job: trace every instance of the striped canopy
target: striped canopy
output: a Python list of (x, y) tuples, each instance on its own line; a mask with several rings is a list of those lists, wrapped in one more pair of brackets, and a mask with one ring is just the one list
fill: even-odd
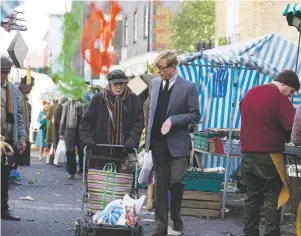
[(1, 22), (12, 13), (13, 13), (14, 9), (21, 4), (21, 1), (2, 0), (1, 3), (1, 15), (0, 15), (1, 17), (0, 22)]
[[(198, 88), (201, 114), (204, 115), (203, 129), (208, 128), (229, 128), (231, 115), (231, 103), (234, 102), (234, 128), (240, 128), (240, 120), (239, 103), (249, 89), (256, 86), (268, 83), (274, 78), (277, 73), (286, 69), (294, 70), (297, 54), (297, 46), (276, 35), (272, 34), (265, 37), (234, 45), (228, 45), (190, 55), (184, 55), (179, 57), (180, 63), (178, 67), (179, 74), (186, 79), (194, 82)], [(217, 156), (211, 157), (207, 156), (202, 160), (205, 167), (225, 166), (225, 159)], [(220, 80), (226, 83), (225, 92), (217, 93), (222, 96), (214, 96), (216, 88), (215, 82), (217, 75), (220, 75)], [(294, 98), (294, 105), (298, 105), (300, 101), (299, 95)], [(301, 79), (301, 66), (299, 66), (297, 73)], [(239, 166), (239, 161), (234, 159), (235, 167)], [(233, 87), (234, 80), (238, 83)], [(228, 70), (226, 74), (224, 70)]]
[(295, 26), (296, 27), (298, 31), (300, 31), (301, 13), (301, 3), (297, 3), (293, 4), (288, 4), (286, 8), (283, 13), (283, 15), (287, 17), (288, 24), (291, 26)]

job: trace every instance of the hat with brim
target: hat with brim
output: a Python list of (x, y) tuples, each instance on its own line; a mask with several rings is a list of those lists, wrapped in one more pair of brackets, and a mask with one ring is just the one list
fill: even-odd
[(125, 83), (127, 82), (127, 78), (125, 74), (122, 70), (118, 69), (116, 70), (114, 70), (110, 72), (107, 76), (107, 78), (108, 82), (113, 83)]

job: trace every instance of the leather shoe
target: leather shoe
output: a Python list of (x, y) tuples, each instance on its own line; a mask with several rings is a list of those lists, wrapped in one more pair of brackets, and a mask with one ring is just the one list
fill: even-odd
[(179, 221), (180, 222), (175, 222), (174, 220), (173, 225), (173, 230), (180, 232), (182, 232), (184, 228), (183, 226), (183, 222)]
[(12, 215), (10, 212), (11, 211), (5, 211), (1, 213), (1, 219), (5, 220), (20, 221), (21, 219), (20, 217)]
[(152, 236), (164, 236), (168, 235), (168, 229), (166, 228), (158, 228), (153, 232)]

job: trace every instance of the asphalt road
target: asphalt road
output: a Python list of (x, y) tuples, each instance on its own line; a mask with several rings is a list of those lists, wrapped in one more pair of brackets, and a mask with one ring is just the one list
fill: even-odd
[[(67, 180), (67, 174), (63, 167), (59, 168), (47, 165), (39, 161), (37, 157), (32, 157), (31, 166), (19, 168), (22, 178), (22, 185), (11, 185), (9, 192), (10, 198), (9, 205), (14, 214), (22, 218), (21, 222), (1, 221), (1, 236), (52, 236), (56, 235), (65, 236), (74, 236), (75, 221), (77, 217), (81, 217), (81, 199), (81, 180), (79, 177), (74, 180)], [(235, 196), (232, 200), (230, 212), (225, 220), (219, 219), (205, 219), (193, 217), (184, 217), (185, 231), (185, 235), (192, 236), (242, 236), (242, 215), (243, 209), (242, 207), (241, 196)], [(145, 236), (150, 236), (151, 232), (154, 227), (154, 214), (143, 210), (139, 216), (144, 226)], [(294, 232), (294, 227), (286, 224), (283, 228), (285, 233), (283, 235), (288, 236), (295, 235), (287, 232)], [(27, 196), (33, 197), (34, 201), (23, 200), (18, 198)], [(139, 192), (144, 192), (144, 189)]]

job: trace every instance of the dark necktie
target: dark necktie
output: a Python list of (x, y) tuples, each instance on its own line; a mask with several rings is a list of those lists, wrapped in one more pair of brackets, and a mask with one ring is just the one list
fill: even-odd
[(165, 94), (168, 94), (169, 82), (169, 80), (165, 80), (165, 84), (164, 91)]

